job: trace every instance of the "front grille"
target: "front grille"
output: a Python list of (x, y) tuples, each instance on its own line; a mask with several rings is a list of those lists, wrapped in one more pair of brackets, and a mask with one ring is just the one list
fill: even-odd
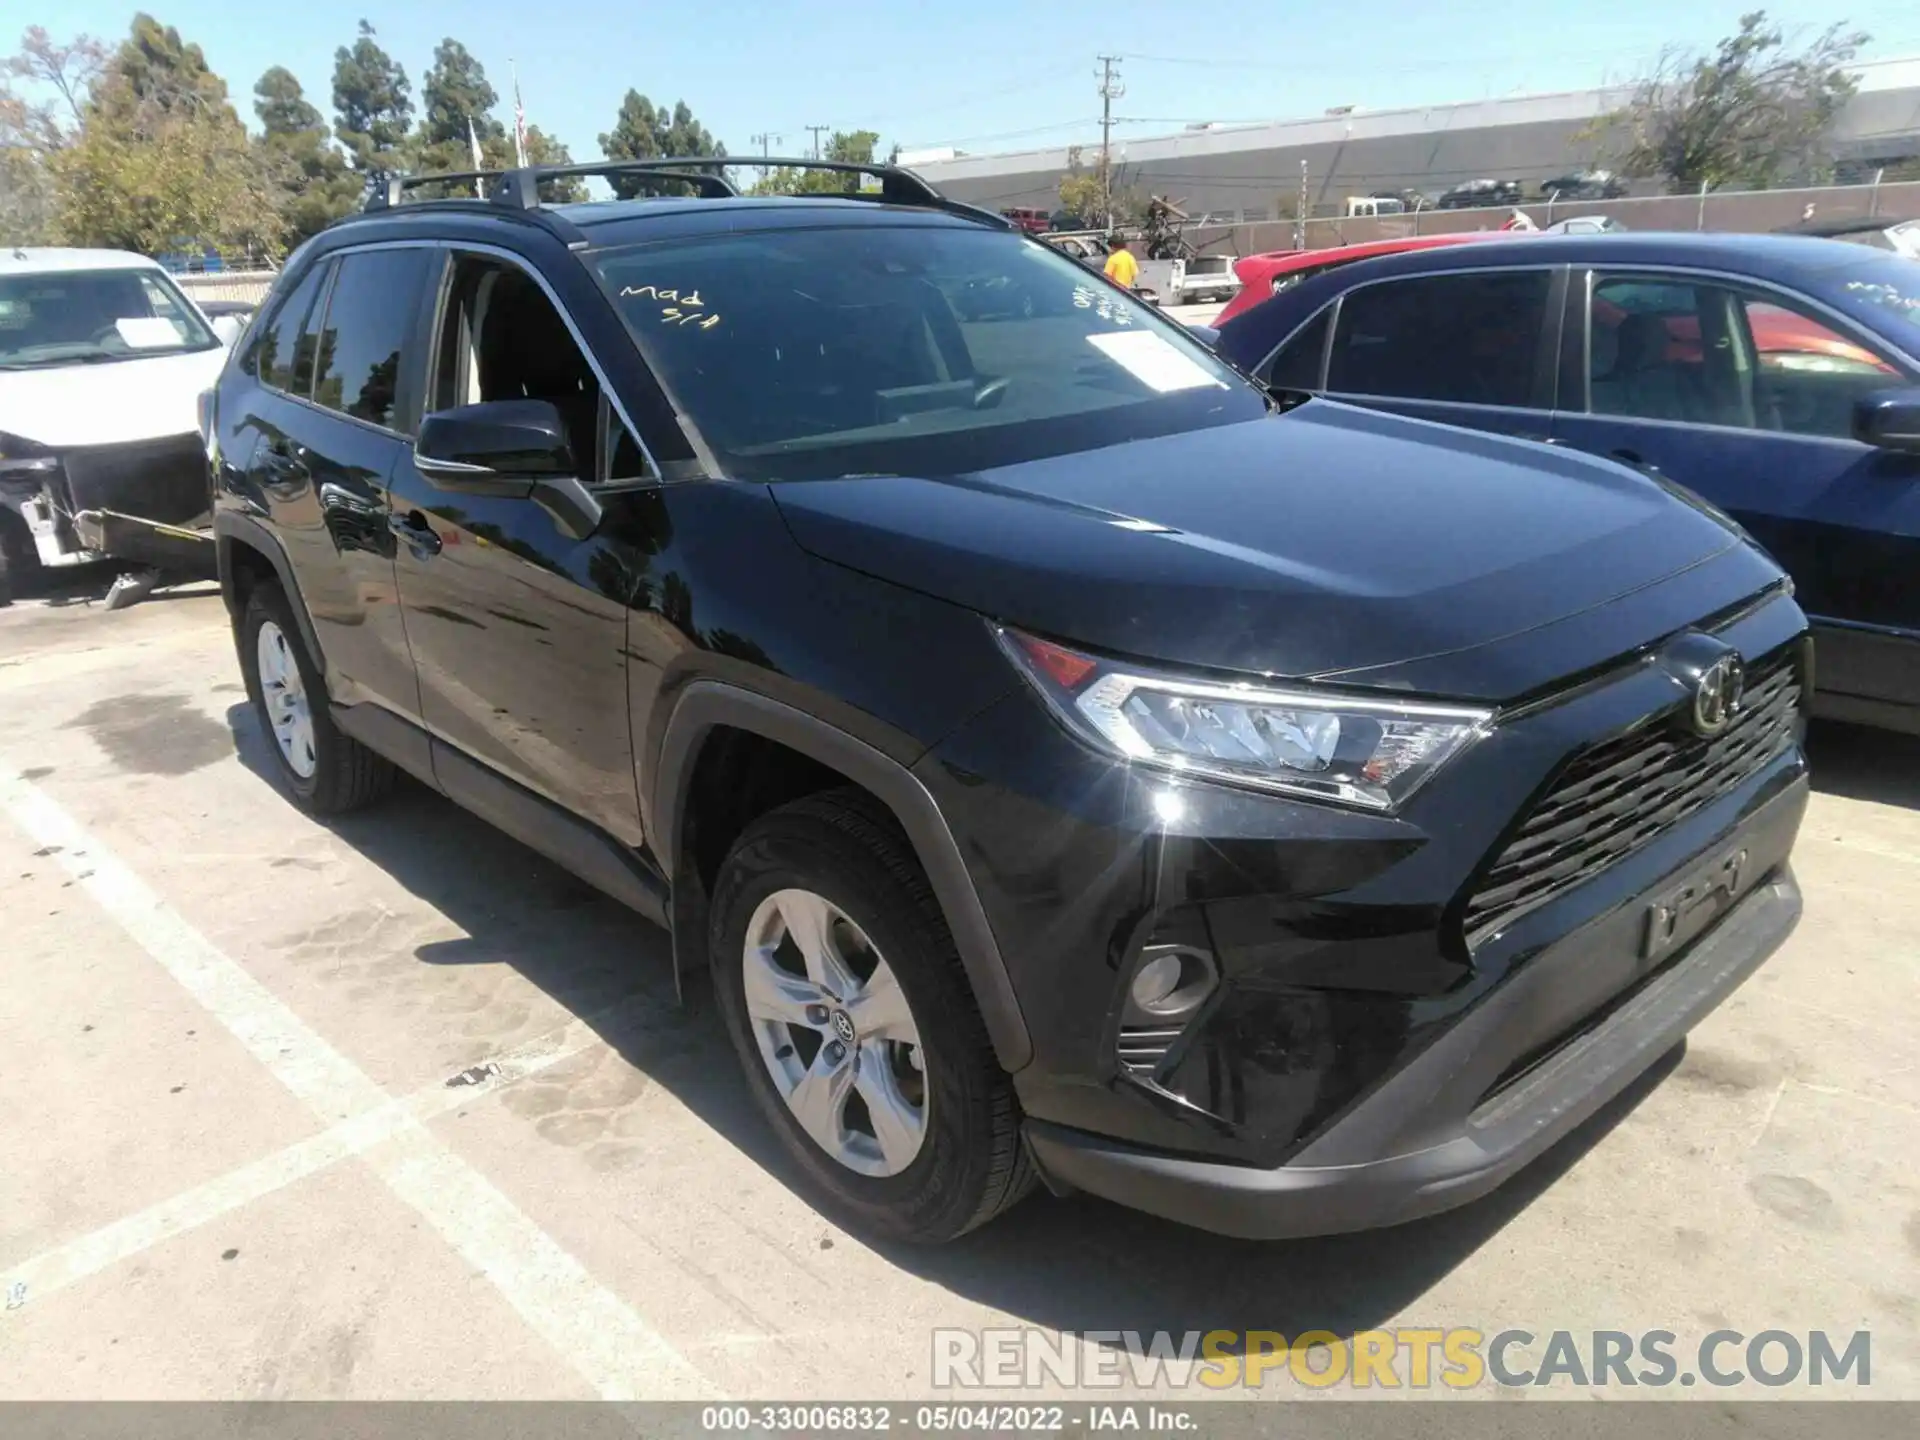
[(1511, 921), (1587, 881), (1741, 783), (1795, 743), (1801, 687), (1791, 648), (1756, 663), (1748, 678), (1743, 708), (1727, 730), (1710, 741), (1685, 734), (1659, 719), (1583, 753), (1568, 766), (1499, 855), (1466, 907), (1462, 926), (1470, 943), (1506, 927)]

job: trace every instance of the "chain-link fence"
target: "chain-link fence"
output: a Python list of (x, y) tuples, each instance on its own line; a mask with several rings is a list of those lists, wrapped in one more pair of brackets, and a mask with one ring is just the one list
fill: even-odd
[(1185, 236), (1203, 252), (1247, 254), (1302, 248), (1297, 232), (1304, 231), (1304, 248), (1316, 249), (1417, 235), (1500, 229), (1519, 209), (1541, 228), (1575, 216), (1607, 215), (1636, 231), (1710, 231), (1760, 233), (1789, 229), (1806, 222), (1885, 217), (1889, 223), (1920, 216), (1920, 180), (1760, 191), (1719, 192), (1556, 202), (1539, 201), (1474, 209), (1429, 209), (1379, 217), (1311, 218), (1298, 227), (1292, 220), (1225, 226), (1189, 227)]

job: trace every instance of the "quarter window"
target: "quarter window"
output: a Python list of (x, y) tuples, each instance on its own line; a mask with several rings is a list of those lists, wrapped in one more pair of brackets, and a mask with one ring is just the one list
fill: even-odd
[(1314, 391), (1321, 389), (1324, 354), (1329, 323), (1330, 306), (1287, 341), (1276, 355), (1266, 378), (1269, 387), (1278, 390)]
[(316, 342), (314, 400), (323, 406), (380, 426), (395, 426), (400, 422), (396, 401), (403, 359), (437, 254), (425, 249), (395, 249), (351, 253), (342, 258)]
[(309, 368), (304, 382), (295, 387), (292, 377), (293, 362), (300, 333), (314, 307), (315, 298), (320, 292), (323, 278), (329, 267), (323, 263), (310, 268), (286, 300), (273, 315), (270, 324), (261, 331), (252, 353), (253, 371), (261, 381), (273, 388), (306, 396), (310, 389), (312, 372)]
[(1533, 392), (1550, 282), (1547, 270), (1526, 271), (1434, 275), (1370, 285), (1351, 292), (1341, 302), (1330, 359), (1327, 388), (1334, 392), (1491, 406), (1528, 407), (1542, 403)]

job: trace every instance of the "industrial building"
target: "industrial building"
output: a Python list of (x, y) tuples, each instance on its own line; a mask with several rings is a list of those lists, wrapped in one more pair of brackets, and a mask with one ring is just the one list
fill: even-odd
[[(1294, 216), (1304, 176), (1310, 215), (1338, 214), (1350, 196), (1411, 191), (1431, 197), (1473, 178), (1520, 179), (1531, 191), (1540, 181), (1604, 161), (1592, 137), (1594, 122), (1629, 103), (1632, 86), (1391, 110), (1342, 109), (1309, 119), (1253, 124), (1194, 125), (1176, 134), (1113, 141), (1117, 186), (1176, 199), (1191, 216), (1218, 224), (1262, 222)], [(1920, 161), (1920, 57), (1861, 64), (1855, 73), (1859, 89), (1836, 122), (1832, 143), (1846, 179), (1868, 180), (1878, 168)], [(975, 156), (949, 151), (905, 153), (900, 158), (953, 198), (991, 207), (1057, 207), (1059, 181), (1070, 169), (1068, 146)], [(1080, 146), (1081, 164), (1094, 164), (1098, 144)]]

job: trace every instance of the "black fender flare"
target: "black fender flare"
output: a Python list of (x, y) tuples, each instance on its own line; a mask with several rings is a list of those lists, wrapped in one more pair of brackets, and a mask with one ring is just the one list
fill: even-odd
[(816, 717), (769, 697), (718, 680), (696, 680), (685, 688), (671, 714), (661, 742), (651, 788), (654, 843), (674, 879), (674, 941), (676, 965), (684, 969), (703, 968), (706, 960), (705, 896), (692, 903), (698, 884), (681, 884), (685, 801), (704, 740), (716, 726), (729, 726), (773, 740), (832, 768), (870, 791), (890, 810), (911, 843), (945, 916), (1000, 1065), (1010, 1074), (1024, 1068), (1032, 1059), (1032, 1043), (996, 939), (953, 835), (932, 796), (911, 770), (873, 746)]
[(264, 556), (274, 570), (283, 591), (288, 597), (302, 640), (325, 674), (326, 659), (313, 628), (305, 602), (281, 544), (268, 528), (253, 518), (227, 510), (216, 510), (214, 517), (218, 571), (223, 598), (236, 627), (240, 618), (237, 604), (237, 592), (233, 581), (232, 550), (235, 543), (241, 543)]

